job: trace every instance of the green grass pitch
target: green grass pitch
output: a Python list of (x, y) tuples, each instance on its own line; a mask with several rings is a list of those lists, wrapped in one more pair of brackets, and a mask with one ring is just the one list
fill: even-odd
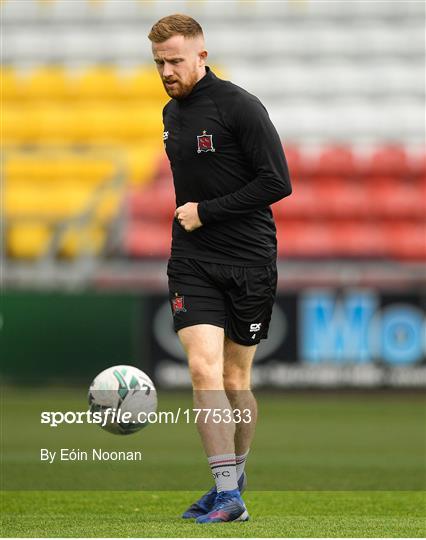
[(424, 537), (426, 525), (424, 511), (426, 500), (423, 494), (414, 492), (248, 492), (245, 499), (251, 514), (251, 521), (244, 523), (204, 525), (189, 523), (179, 518), (179, 513), (194, 499), (194, 492), (12, 492), (4, 495), (2, 518), (2, 535), (9, 537), (244, 537)]
[[(1, 534), (5, 537), (424, 537), (426, 533), (425, 397), (420, 394), (394, 393), (258, 393), (259, 420), (256, 438), (248, 462), (249, 488), (244, 497), (251, 517), (248, 523), (200, 525), (180, 519), (181, 512), (210, 485), (209, 474), (194, 425), (150, 426), (138, 434), (127, 437), (113, 436), (91, 425), (50, 428), (39, 425), (40, 410), (85, 410), (85, 388), (21, 390), (10, 388), (3, 392)], [(106, 468), (104, 463), (41, 465), (36, 451), (43, 447), (83, 447), (85, 445), (114, 449), (121, 447), (143, 449), (144, 461), (140, 464), (130, 462)], [(179, 394), (160, 393), (160, 409), (169, 410), (189, 402)]]

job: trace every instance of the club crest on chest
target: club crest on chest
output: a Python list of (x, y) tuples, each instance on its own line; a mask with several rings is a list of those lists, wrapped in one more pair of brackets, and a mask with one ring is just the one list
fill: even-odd
[(202, 135), (198, 135), (197, 138), (197, 145), (198, 143), (197, 153), (206, 152), (215, 152), (215, 149), (213, 145), (213, 135), (209, 134), (206, 134), (206, 130), (203, 130), (203, 131)]

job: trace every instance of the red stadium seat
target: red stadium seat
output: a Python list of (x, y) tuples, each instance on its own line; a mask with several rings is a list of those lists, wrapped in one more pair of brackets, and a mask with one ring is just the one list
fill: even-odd
[(326, 222), (289, 221), (288, 223), (282, 224), (277, 228), (278, 252), (279, 257), (322, 257), (332, 255), (333, 239), (330, 230)]
[(173, 179), (171, 170), (170, 163), (166, 154), (164, 153), (161, 157), (158, 162), (157, 170), (154, 176), (155, 180), (159, 180), (163, 181), (166, 180), (170, 183), (171, 187), (173, 183)]
[(163, 258), (168, 257), (170, 252), (171, 236), (171, 223), (161, 222), (154, 222), (146, 220), (139, 220), (130, 224), (124, 234), (123, 248), (126, 255), (133, 257), (146, 257)]
[(284, 150), (291, 178), (296, 179), (300, 177), (302, 173), (303, 169), (302, 158), (299, 148), (293, 145), (284, 145)]
[(293, 183), (293, 191), (292, 195), (279, 201), (273, 205), (273, 213), (276, 220), (285, 220), (289, 218), (299, 217), (314, 216), (318, 214), (318, 208), (316, 192), (312, 183), (301, 179)]
[(426, 153), (422, 152), (412, 157), (410, 163), (411, 169), (415, 178), (420, 178), (426, 182)]
[(317, 203), (322, 215), (332, 217), (343, 217), (347, 218), (356, 217), (360, 217), (368, 215), (368, 203), (367, 194), (364, 183), (358, 181), (345, 179), (342, 177), (324, 177), (316, 186)]
[(370, 222), (347, 221), (343, 222), (335, 222), (332, 226), (333, 231), (334, 247), (336, 256), (351, 257), (366, 257), (381, 258), (389, 256), (389, 251), (386, 234), (380, 222)]
[(277, 231), (278, 239), (278, 252), (280, 257), (301, 257), (342, 258), (346, 257), (355, 258), (370, 258), (420, 260), (426, 260), (426, 223), (419, 221), (409, 222), (405, 221), (389, 222), (385, 225), (381, 222), (336, 221), (332, 222), (306, 222), (298, 220), (285, 223), (280, 223)]
[[(396, 146), (379, 148), (367, 161), (367, 168), (357, 163), (353, 152), (345, 147), (330, 147), (319, 153), (317, 158), (313, 159), (314, 154), (302, 154), (296, 146), (288, 146), (286, 150), (294, 188), (292, 196), (284, 199), (272, 206), (277, 225), (279, 257), (338, 258), (371, 258), (413, 260), (426, 260), (426, 232), (421, 220), (425, 214), (426, 196), (426, 182), (418, 173), (424, 169), (420, 154), (416, 158), (415, 166), (409, 163), (404, 149)], [(127, 206), (130, 223), (124, 235), (124, 252), (133, 257), (168, 257), (171, 238), (171, 224), (176, 204), (168, 160), (164, 157), (159, 164), (155, 182), (143, 190), (138, 189), (130, 192)], [(358, 171), (365, 171), (364, 178)]]
[(421, 217), (426, 215), (426, 184), (419, 182), (415, 183), (403, 178), (397, 179), (390, 177), (377, 177), (368, 187), (368, 197), (370, 201), (370, 207), (375, 216), (389, 218), (408, 217), (406, 218)]
[(423, 221), (414, 222), (402, 222), (392, 223), (388, 225), (388, 234), (391, 241), (391, 250), (394, 257), (399, 259), (416, 260), (421, 260), (426, 261), (426, 223)]
[(407, 153), (404, 147), (395, 144), (384, 146), (375, 150), (365, 164), (365, 173), (367, 176), (376, 175), (381, 176), (385, 175), (397, 177), (410, 175), (410, 165), (409, 165)]
[(298, 217), (320, 218), (325, 217), (360, 217), (369, 215), (368, 195), (364, 184), (356, 181), (345, 180), (341, 177), (324, 177), (321, 182), (306, 182), (302, 180), (295, 186), (292, 196), (276, 203), (273, 208), (276, 219), (284, 221)]
[(315, 169), (314, 174), (318, 176), (326, 175), (341, 176), (346, 178), (356, 176), (358, 172), (357, 164), (351, 148), (344, 146), (325, 147), (319, 154)]
[(131, 218), (147, 218), (158, 221), (165, 221), (170, 222), (173, 218), (174, 213), (176, 206), (175, 201), (175, 197), (172, 184), (166, 183), (159, 183), (148, 186), (145, 190), (135, 189), (129, 193), (127, 209)]
[(386, 234), (380, 223), (365, 223), (354, 221), (339, 221), (332, 222), (323, 221), (311, 222), (293, 221), (279, 227), (278, 232), (278, 244), (279, 256), (296, 257), (357, 257), (386, 257), (390, 254)]

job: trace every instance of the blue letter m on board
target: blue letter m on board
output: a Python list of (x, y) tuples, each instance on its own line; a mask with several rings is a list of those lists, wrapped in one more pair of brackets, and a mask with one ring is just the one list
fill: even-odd
[(315, 363), (329, 362), (334, 363), (362, 363), (369, 362), (372, 358), (372, 353), (369, 342), (369, 329), (372, 318), (377, 308), (377, 300), (375, 294), (370, 291), (361, 290), (357, 291), (349, 291), (341, 298), (337, 298), (335, 292), (327, 290), (311, 290), (304, 294), (299, 305), (299, 349), (301, 358), (306, 362)]

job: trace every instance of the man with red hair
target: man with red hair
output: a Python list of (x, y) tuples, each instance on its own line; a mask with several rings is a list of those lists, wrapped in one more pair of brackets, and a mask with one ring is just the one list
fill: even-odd
[(188, 16), (178, 14), (162, 18), (153, 26), (149, 35), (154, 59), (165, 90), (171, 99), (163, 110), (164, 145), (172, 167), (177, 206), (173, 226), (171, 256), (168, 266), (170, 300), (175, 329), (187, 355), (194, 393), (194, 406), (204, 412), (198, 416), (197, 425), (216, 485), (182, 515), (202, 523), (248, 520), (249, 516), (241, 496), (246, 484), (244, 466), (254, 434), (257, 416), (257, 405), (251, 390), (251, 368), (257, 344), (267, 336), (277, 284), (276, 252), (276, 231), (270, 205), (291, 193), (290, 179), (280, 139), (264, 107), (257, 98), (236, 85), (218, 78), (206, 65), (207, 53), (202, 29), (198, 22)]

